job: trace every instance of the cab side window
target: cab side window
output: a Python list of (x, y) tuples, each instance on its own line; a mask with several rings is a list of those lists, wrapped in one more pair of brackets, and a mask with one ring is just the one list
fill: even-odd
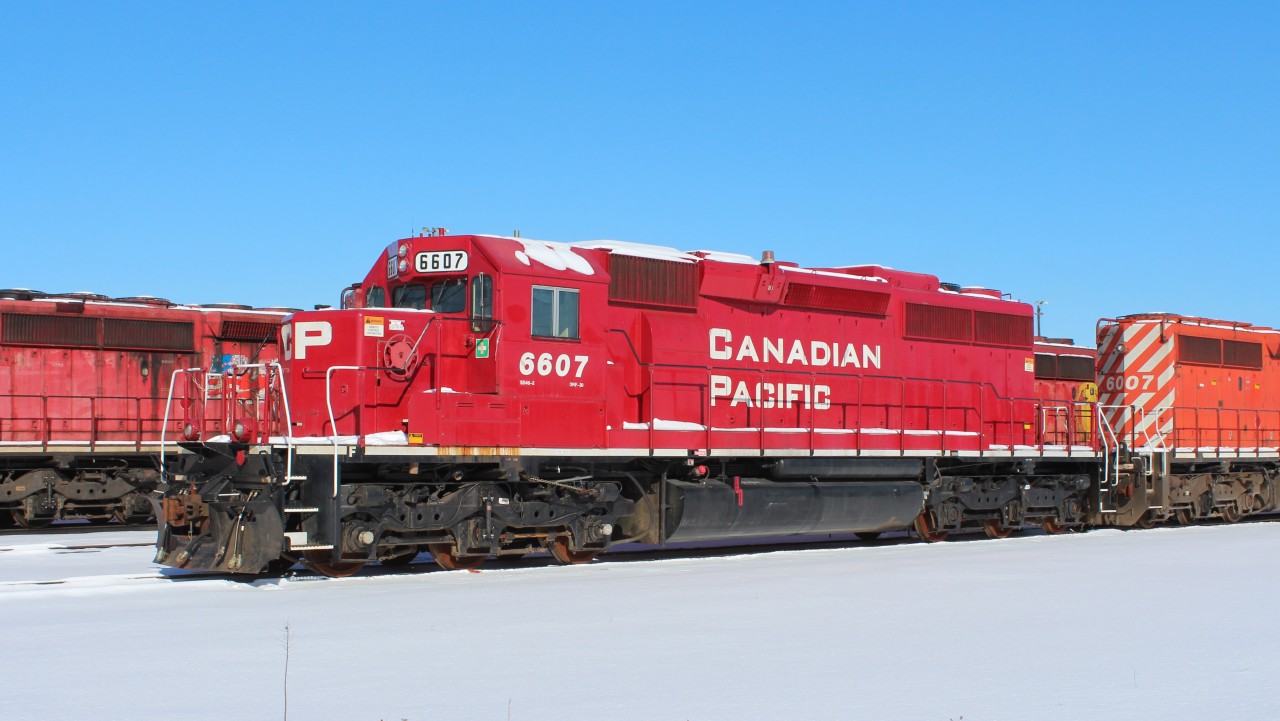
[(531, 336), (538, 337), (570, 339), (579, 340), (579, 292), (573, 289), (534, 286), (532, 293), (532, 323)]
[(373, 308), (380, 308), (385, 307), (386, 299), (385, 289), (381, 286), (373, 286), (370, 290), (367, 296), (366, 303), (366, 307)]

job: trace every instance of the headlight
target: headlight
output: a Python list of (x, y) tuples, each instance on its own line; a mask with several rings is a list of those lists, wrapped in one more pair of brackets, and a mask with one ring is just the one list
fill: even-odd
[(409, 265), (406, 259), (401, 259), (398, 264), (399, 272), (404, 273), (408, 271)]
[(408, 252), (408, 248), (407, 244), (401, 244), (398, 249), (398, 255), (402, 258), (406, 257)]

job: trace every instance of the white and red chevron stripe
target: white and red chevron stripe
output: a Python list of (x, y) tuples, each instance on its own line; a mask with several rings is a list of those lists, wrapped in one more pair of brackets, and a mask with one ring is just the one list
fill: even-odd
[(1121, 320), (1100, 325), (1098, 333), (1099, 353), (1099, 402), (1105, 419), (1118, 438), (1135, 447), (1165, 445), (1165, 440), (1173, 431), (1173, 416), (1171, 408), (1175, 401), (1173, 337), (1165, 332), (1165, 324), (1158, 320)]

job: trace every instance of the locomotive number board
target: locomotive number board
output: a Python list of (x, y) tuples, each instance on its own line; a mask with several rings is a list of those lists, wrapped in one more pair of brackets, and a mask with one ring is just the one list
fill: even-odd
[(465, 271), (468, 266), (468, 255), (466, 251), (428, 251), (415, 254), (415, 270), (419, 273), (432, 273)]

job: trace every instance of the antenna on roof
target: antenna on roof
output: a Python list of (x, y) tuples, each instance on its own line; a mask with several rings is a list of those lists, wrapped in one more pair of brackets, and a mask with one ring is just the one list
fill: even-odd
[(519, 229), (515, 229), (517, 230), (514, 230), (514, 236), (515, 238), (519, 238), (521, 237)]
[(1041, 321), (1044, 315), (1043, 306), (1048, 304), (1048, 300), (1039, 300), (1034, 302), (1035, 309), (1036, 329), (1036, 335), (1042, 335), (1041, 328)]

